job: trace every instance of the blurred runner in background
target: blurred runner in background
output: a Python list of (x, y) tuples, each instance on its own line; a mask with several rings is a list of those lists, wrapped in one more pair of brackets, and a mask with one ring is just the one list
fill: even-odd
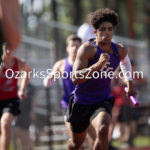
[[(0, 82), (0, 150), (9, 150), (10, 139), (11, 133), (11, 125), (16, 116), (20, 113), (19, 104), (20, 102), (18, 101), (25, 99), (26, 97), (26, 88), (29, 81), (28, 74), (30, 70), (30, 68), (26, 62), (22, 60), (17, 58), (18, 57), (13, 56), (13, 51), (9, 50), (7, 43), (3, 44), (3, 51), (2, 60), (4, 64), (2, 70), (1, 69)], [(18, 90), (18, 82), (20, 79), (20, 87)]]

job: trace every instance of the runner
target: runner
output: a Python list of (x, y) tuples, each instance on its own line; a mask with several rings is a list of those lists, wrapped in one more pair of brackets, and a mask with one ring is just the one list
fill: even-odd
[[(108, 132), (109, 126), (111, 119), (111, 111), (114, 104), (114, 97), (110, 95), (110, 89), (111, 77), (109, 77), (109, 74), (115, 71), (121, 60), (121, 67), (125, 74), (125, 71), (131, 71), (131, 65), (128, 56), (128, 49), (124, 45), (111, 42), (114, 31), (114, 27), (118, 25), (118, 14), (112, 10), (108, 9), (100, 9), (92, 13), (91, 14), (91, 23), (94, 28), (94, 32), (96, 36), (96, 40), (93, 42), (87, 42), (82, 45), (77, 54), (75, 62), (73, 66), (73, 72), (72, 81), (76, 84), (74, 94), (70, 97), (70, 101), (69, 106), (67, 110), (67, 121), (70, 122), (72, 134), (71, 138), (68, 142), (68, 150), (79, 150), (85, 138), (87, 131), (88, 126), (92, 123), (96, 131), (96, 139), (94, 145), (93, 150), (108, 150)], [(128, 96), (133, 94), (135, 97), (136, 93), (132, 84), (132, 78), (126, 77), (127, 84), (128, 88)], [(101, 77), (102, 72), (107, 73), (102, 76)]]

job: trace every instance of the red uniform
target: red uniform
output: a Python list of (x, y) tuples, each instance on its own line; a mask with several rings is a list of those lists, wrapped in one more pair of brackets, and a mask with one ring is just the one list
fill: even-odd
[(127, 100), (124, 89), (125, 86), (121, 85), (123, 86), (117, 85), (119, 86), (115, 86), (115, 87), (112, 92), (112, 93), (115, 97), (115, 105), (120, 106), (126, 105), (127, 104)]
[[(17, 80), (19, 79), (15, 78), (17, 72), (19, 71), (18, 66), (18, 61), (16, 57), (15, 60), (13, 67), (12, 65), (12, 67), (11, 69), (10, 67), (8, 72), (7, 68), (4, 67), (2, 71), (2, 73), (0, 79), (0, 101), (2, 100), (6, 100), (16, 98), (18, 97), (17, 92), (18, 89), (17, 84)], [(11, 77), (10, 79), (7, 77)]]

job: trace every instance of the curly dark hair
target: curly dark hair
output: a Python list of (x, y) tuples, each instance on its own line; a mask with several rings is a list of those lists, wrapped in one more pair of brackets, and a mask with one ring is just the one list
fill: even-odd
[(99, 25), (104, 22), (106, 21), (111, 22), (114, 27), (118, 25), (118, 15), (115, 11), (111, 10), (108, 8), (101, 8), (103, 9), (99, 9), (95, 11), (90, 14), (90, 22), (92, 26), (96, 29), (98, 29)]

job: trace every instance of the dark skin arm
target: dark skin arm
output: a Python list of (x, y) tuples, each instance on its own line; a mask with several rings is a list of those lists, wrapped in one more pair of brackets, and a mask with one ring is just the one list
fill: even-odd
[(108, 54), (106, 53), (101, 54), (100, 58), (99, 58), (98, 62), (97, 62), (91, 66), (89, 68), (88, 65), (89, 60), (91, 60), (94, 56), (96, 52), (96, 49), (91, 45), (88, 42), (86, 43), (80, 47), (79, 52), (78, 50), (77, 56), (75, 62), (73, 66), (73, 73), (72, 80), (74, 83), (75, 84), (80, 84), (85, 82), (91, 78), (94, 71), (97, 71), (105, 65), (105, 64), (109, 59), (110, 58)]

